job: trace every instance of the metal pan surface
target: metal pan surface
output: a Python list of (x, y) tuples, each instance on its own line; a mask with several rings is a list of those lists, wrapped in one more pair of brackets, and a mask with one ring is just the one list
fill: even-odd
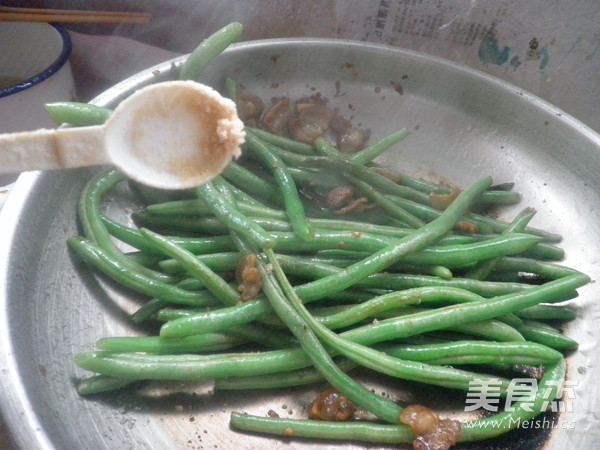
[[(235, 45), (212, 63), (202, 81), (221, 90), (228, 75), (265, 100), (286, 95), (293, 99), (319, 93), (361, 128), (370, 128), (374, 140), (405, 126), (413, 133), (380, 161), (411, 174), (449, 182), (463, 187), (483, 176), (492, 175), (496, 182), (513, 182), (524, 199), (519, 207), (534, 206), (538, 212), (533, 225), (564, 235), (565, 263), (598, 279), (600, 272), (600, 137), (584, 125), (540, 99), (492, 77), (440, 59), (394, 48), (357, 42), (310, 39), (251, 41)], [(19, 180), (0, 217), (0, 407), (19, 447), (28, 449), (241, 448), (361, 448), (359, 442), (336, 446), (331, 443), (272, 439), (235, 432), (228, 427), (229, 412), (238, 410), (265, 416), (270, 410), (282, 416), (302, 417), (320, 386), (272, 392), (212, 393), (210, 383), (150, 385), (138, 393), (130, 392), (81, 399), (74, 390), (74, 380), (87, 375), (73, 364), (74, 353), (92, 350), (97, 339), (109, 335), (131, 335), (144, 333), (127, 322), (126, 313), (136, 306), (137, 298), (90, 272), (67, 250), (66, 239), (78, 233), (76, 202), (84, 184), (97, 169), (24, 174)], [(600, 398), (598, 342), (600, 310), (593, 283), (580, 290), (580, 296), (571, 302), (579, 317), (567, 326), (566, 333), (580, 342), (580, 349), (569, 356), (568, 379), (574, 381), (570, 411), (561, 412), (555, 422), (533, 430), (520, 430), (495, 442), (462, 448), (595, 448), (600, 436), (596, 404)], [(138, 87), (171, 78), (180, 58), (152, 68), (122, 82), (95, 99), (95, 104), (112, 107)], [(384, 379), (371, 382), (373, 387), (400, 399), (422, 394), (444, 407), (445, 398), (434, 391), (415, 393), (412, 385)], [(125, 221), (135, 205), (124, 189), (107, 208), (112, 216)], [(510, 219), (517, 208), (501, 210)], [(461, 410), (460, 402), (445, 408)]]

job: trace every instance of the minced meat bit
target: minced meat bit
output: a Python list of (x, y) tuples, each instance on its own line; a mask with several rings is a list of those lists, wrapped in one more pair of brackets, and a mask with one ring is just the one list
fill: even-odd
[(457, 198), (461, 191), (456, 189), (451, 192), (452, 193), (446, 194), (441, 194), (431, 193), (429, 196), (429, 200), (430, 206), (438, 210), (444, 210)]
[(263, 286), (259, 269), (256, 267), (257, 259), (257, 254), (247, 254), (242, 257), (238, 263), (236, 271), (236, 279), (238, 283), (237, 291), (240, 292), (240, 296), (243, 301), (248, 301), (254, 299), (260, 292)]
[(361, 213), (376, 206), (376, 205), (368, 203), (368, 199), (365, 197), (355, 198), (356, 188), (350, 185), (335, 187), (327, 193), (327, 206), (337, 214), (341, 215), (353, 213)]
[(373, 167), (372, 170), (396, 183), (400, 183), (401, 181), (401, 176), (397, 173), (384, 169), (377, 167)]
[(262, 119), (262, 127), (269, 132), (282, 136), (287, 135), (288, 123), (292, 115), (290, 108), (290, 102), (289, 98), (283, 98), (278, 101), (267, 111), (265, 113)]
[(256, 127), (265, 107), (264, 102), (257, 96), (246, 92), (245, 88), (241, 87), (238, 89), (237, 102), (238, 114), (241, 120), (248, 126)]
[(356, 410), (355, 405), (345, 396), (333, 388), (329, 388), (321, 393), (310, 406), (309, 413), (309, 418), (314, 420), (333, 421), (342, 421), (346, 420), (352, 416)]
[(297, 116), (290, 119), (288, 126), (290, 136), (297, 141), (312, 145), (316, 139), (320, 137), (327, 131), (330, 121), (335, 113), (325, 106), (317, 103), (297, 103), (296, 108), (298, 112)]
[(478, 225), (472, 222), (466, 221), (459, 221), (455, 223), (454, 228), (458, 231), (459, 231), (467, 233), (472, 234), (478, 233), (479, 229)]
[(446, 450), (457, 443), (460, 437), (461, 431), (461, 424), (458, 420), (445, 419), (441, 419), (436, 412), (424, 406), (416, 404), (405, 408), (400, 417), (401, 422), (410, 426), (416, 437), (413, 443), (414, 450)]
[(327, 203), (330, 208), (334, 210), (345, 206), (353, 201), (356, 193), (356, 187), (349, 185), (345, 185), (343, 186), (339, 186), (330, 190), (327, 194)]
[(343, 153), (354, 153), (364, 148), (366, 142), (370, 136), (370, 130), (361, 130), (353, 127), (352, 122), (339, 114), (336, 114), (332, 119), (330, 123), (330, 128), (337, 137), (336, 142), (337, 142), (338, 150)]
[(336, 142), (338, 148), (340, 152), (345, 153), (355, 153), (364, 148), (365, 144), (369, 137), (370, 133), (369, 131), (365, 131), (354, 128), (348, 128), (342, 133), (338, 134)]

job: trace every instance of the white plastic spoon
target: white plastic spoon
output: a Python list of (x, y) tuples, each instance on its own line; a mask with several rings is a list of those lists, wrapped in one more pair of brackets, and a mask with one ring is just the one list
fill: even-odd
[(208, 86), (190, 81), (173, 81), (155, 84), (142, 88), (120, 103), (104, 125), (74, 128), (46, 129), (0, 135), (0, 173), (14, 173), (32, 170), (47, 170), (97, 165), (114, 165), (132, 179), (150, 186), (166, 189), (181, 189), (193, 187), (207, 182), (219, 174), (231, 160), (240, 155), (240, 146), (244, 141), (243, 122), (237, 117), (235, 104)]

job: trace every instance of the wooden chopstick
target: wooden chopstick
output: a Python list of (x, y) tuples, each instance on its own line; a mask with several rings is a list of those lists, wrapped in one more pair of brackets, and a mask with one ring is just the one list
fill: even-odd
[(121, 24), (142, 24), (147, 23), (151, 20), (152, 15), (148, 13), (129, 12), (107, 11), (67, 10), (9, 7), (0, 7), (0, 21), (46, 22), (77, 23)]

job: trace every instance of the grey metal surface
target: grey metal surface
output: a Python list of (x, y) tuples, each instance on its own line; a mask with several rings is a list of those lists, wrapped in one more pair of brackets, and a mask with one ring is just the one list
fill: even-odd
[[(319, 92), (357, 124), (371, 129), (373, 140), (401, 127), (412, 129), (412, 134), (381, 161), (415, 175), (449, 181), (464, 187), (481, 176), (492, 175), (496, 182), (514, 181), (523, 198), (522, 206), (532, 206), (539, 210), (533, 224), (564, 235), (565, 263), (598, 278), (600, 246), (600, 137), (582, 124), (542, 100), (494, 78), (434, 57), (365, 43), (311, 39), (274, 40), (239, 44), (214, 61), (205, 75), (205, 82), (219, 88), (228, 75), (265, 99), (286, 95), (296, 98)], [(332, 444), (271, 439), (238, 433), (228, 428), (228, 415), (233, 410), (265, 415), (271, 409), (282, 416), (301, 417), (318, 389), (306, 388), (274, 392), (212, 394), (210, 382), (191, 386), (151, 384), (139, 393), (128, 392), (85, 399), (76, 395), (73, 381), (87, 375), (73, 364), (73, 354), (93, 349), (96, 339), (108, 335), (132, 335), (144, 332), (127, 323), (126, 312), (134, 309), (136, 297), (95, 276), (71, 255), (64, 241), (77, 232), (76, 204), (79, 193), (95, 169), (22, 175), (0, 216), (0, 407), (19, 447), (70, 449), (211, 448), (330, 448)], [(579, 315), (566, 332), (581, 343), (580, 350), (569, 356), (569, 379), (576, 381), (573, 411), (560, 414), (561, 423), (574, 425), (543, 430), (528, 430), (496, 443), (494, 448), (571, 447), (592, 448), (600, 437), (595, 403), (599, 400), (597, 351), (599, 307), (594, 302), (594, 284), (582, 289), (580, 297), (572, 301)], [(171, 76), (171, 61), (122, 82), (96, 99), (96, 104), (113, 106), (136, 87)], [(383, 378), (369, 383), (394, 399), (415, 399), (414, 386)], [(123, 221), (135, 207), (125, 191), (118, 193), (108, 212)], [(458, 411), (465, 408), (454, 398), (443, 396)], [(503, 214), (509, 219), (518, 208), (504, 209)], [(426, 391), (430, 399), (439, 395)]]

